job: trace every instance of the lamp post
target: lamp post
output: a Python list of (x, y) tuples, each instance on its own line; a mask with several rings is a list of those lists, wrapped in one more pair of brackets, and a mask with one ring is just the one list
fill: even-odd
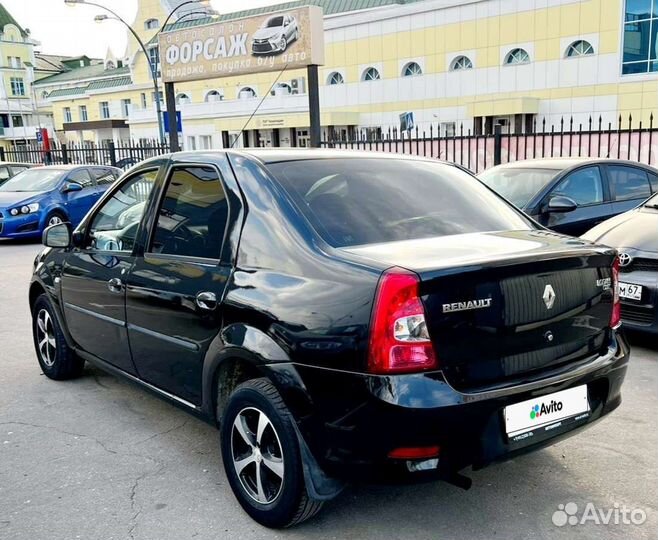
[(159, 88), (157, 77), (157, 73), (150, 61), (150, 57), (147, 48), (139, 36), (130, 25), (115, 12), (103, 5), (85, 0), (63, 0), (67, 5), (72, 6), (78, 4), (82, 4), (97, 7), (106, 11), (113, 16), (103, 15), (99, 15), (94, 18), (95, 22), (101, 22), (108, 19), (112, 19), (117, 20), (123, 24), (129, 30), (140, 46), (149, 65), (149, 69), (155, 93), (156, 107), (160, 143), (163, 145), (166, 143), (165, 139)]

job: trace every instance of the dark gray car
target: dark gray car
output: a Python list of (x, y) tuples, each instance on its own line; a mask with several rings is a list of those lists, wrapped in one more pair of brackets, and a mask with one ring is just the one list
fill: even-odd
[(627, 327), (636, 330), (658, 334), (658, 195), (655, 195), (643, 204), (633, 210), (608, 220), (586, 233), (583, 238), (617, 248), (620, 253), (620, 291), (623, 324)]
[(558, 232), (579, 237), (593, 227), (610, 218), (635, 208), (654, 193), (658, 192), (658, 169), (635, 162), (620, 160), (580, 158), (546, 159), (521, 161), (492, 168), (479, 175), (482, 181), (543, 225)]

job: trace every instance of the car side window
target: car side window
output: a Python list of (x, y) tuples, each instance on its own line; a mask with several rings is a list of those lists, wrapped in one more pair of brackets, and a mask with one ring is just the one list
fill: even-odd
[(648, 175), (644, 170), (638, 168), (618, 165), (609, 165), (608, 170), (613, 200), (620, 201), (632, 199), (641, 199), (648, 198), (651, 194), (651, 190)]
[(116, 179), (113, 169), (103, 168), (97, 168), (92, 170), (98, 185), (104, 185), (113, 184)]
[(165, 193), (160, 205), (156, 226), (153, 232), (149, 249), (151, 253), (219, 260), (228, 218), (228, 201), (218, 171), (211, 166), (187, 166), (174, 169), (170, 174)]
[(575, 201), (578, 206), (585, 206), (603, 202), (603, 184), (599, 168), (598, 166), (591, 166), (576, 170), (565, 177), (552, 192), (550, 196), (555, 196), (559, 195), (568, 197)]
[(11, 176), (8, 167), (4, 166), (0, 168), (0, 181), (8, 180)]
[(658, 175), (653, 173), (648, 173), (652, 191), (654, 193), (658, 192)]
[(138, 229), (157, 176), (157, 169), (142, 172), (126, 180), (118, 190), (99, 209), (91, 220), (87, 234), (86, 247), (102, 251), (110, 251), (131, 252), (133, 248)]
[(88, 188), (93, 187), (94, 183), (87, 169), (76, 169), (70, 173), (67, 177), (66, 182), (72, 182), (80, 184), (83, 188)]

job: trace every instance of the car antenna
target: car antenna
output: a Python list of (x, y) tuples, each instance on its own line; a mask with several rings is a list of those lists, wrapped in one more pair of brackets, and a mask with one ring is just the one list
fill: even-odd
[(290, 65), (287, 63), (278, 74), (276, 78), (265, 95), (262, 98), (255, 109), (242, 128), (232, 143), (230, 147), (232, 149), (236, 143), (241, 137), (249, 124), (262, 105), (265, 100), (270, 94), (281, 77), (288, 67)]

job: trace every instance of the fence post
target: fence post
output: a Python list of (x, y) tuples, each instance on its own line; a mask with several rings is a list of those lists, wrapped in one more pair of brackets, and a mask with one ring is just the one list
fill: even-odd
[(66, 142), (61, 144), (62, 162), (65, 166), (69, 164), (68, 152)]
[(111, 166), (116, 167), (117, 162), (116, 155), (116, 149), (115, 142), (112, 140), (108, 142), (108, 148)]
[(5, 156), (5, 151), (4, 147), (0, 147), (0, 161), (6, 161)]
[(501, 125), (497, 124), (494, 128), (494, 166), (500, 165), (502, 162), (502, 136)]

